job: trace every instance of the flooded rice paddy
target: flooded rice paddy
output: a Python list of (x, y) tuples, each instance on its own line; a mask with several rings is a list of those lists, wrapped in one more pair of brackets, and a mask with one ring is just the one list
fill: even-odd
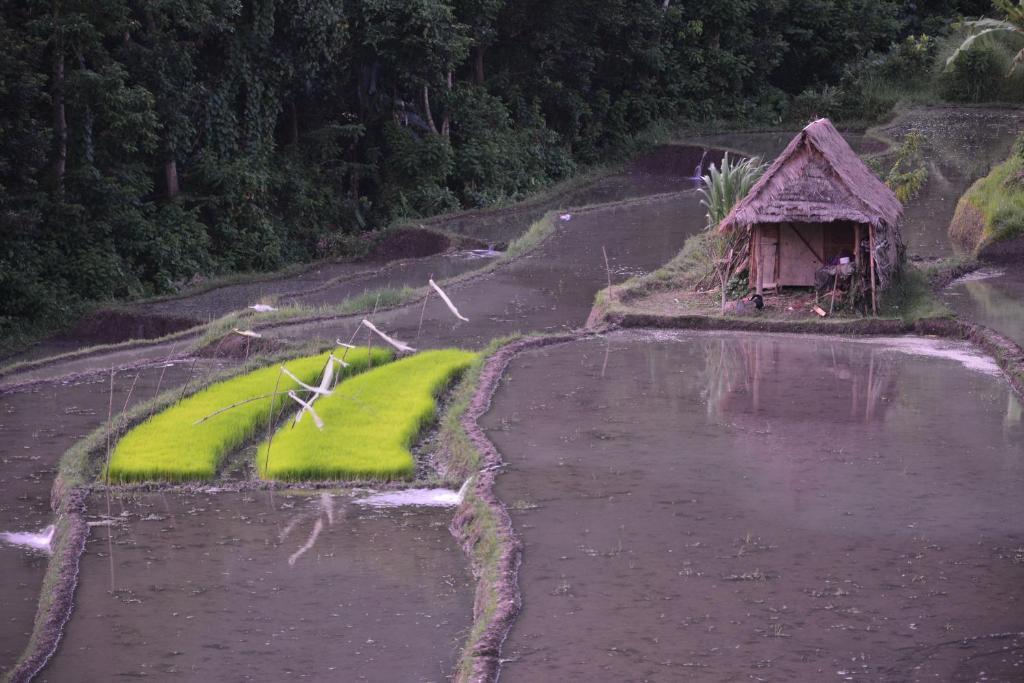
[[(526, 545), (521, 578), (526, 607), (506, 646), (504, 679), (729, 680), (1002, 680), (1021, 678), (1022, 646), (1022, 409), (990, 360), (967, 347), (916, 339), (863, 341), (724, 334), (716, 335), (622, 335), (530, 352), (514, 362), (484, 423), (511, 468), (499, 478), (499, 490)], [(458, 491), (414, 490), (363, 495), (345, 493), (150, 493), (112, 499), (112, 524), (102, 497), (90, 501), (92, 528), (66, 639), (39, 680), (105, 680), (122, 677), (193, 680), (443, 680), (450, 676), (471, 617), (473, 587), (465, 559), (446, 529)], [(529, 255), (448, 289), (469, 323), (456, 322), (438, 299), (374, 315), (381, 328), (419, 348), (449, 345), (478, 348), (506, 333), (580, 328), (600, 287), (660, 267), (705, 220), (691, 181), (678, 175), (693, 159), (655, 156), (628, 169), (527, 208), (463, 215), (442, 227), (496, 243), (513, 239), (550, 208), (642, 197), (647, 199), (568, 212), (553, 236)], [(106, 368), (158, 360), (171, 350), (169, 344), (77, 359), (4, 378), (3, 383), (44, 382), (0, 395), (4, 499), (0, 503), (0, 531), (40, 534), (50, 524), (49, 491), (59, 456), (106, 418)], [(273, 294), (283, 303), (333, 304), (378, 286), (416, 285), (470, 271), (490, 261), (453, 253), (409, 261), (367, 275), (331, 270), (209, 292), (168, 306), (233, 310)], [(0, 673), (18, 656), (32, 625), (46, 554), (1, 541)], [(1009, 146), (1011, 112), (953, 113), (939, 121), (926, 111), (907, 114), (889, 128), (928, 124), (995, 159)], [(983, 281), (1006, 296), (980, 295), (959, 282), (945, 294), (953, 306), (1014, 336), (1016, 275)], [(959, 194), (949, 183), (913, 220), (910, 253), (947, 253), (945, 192)], [(269, 331), (293, 339), (349, 337), (359, 317)], [(757, 133), (720, 142), (733, 150), (769, 153), (789, 140)], [(975, 171), (956, 158), (932, 162), (964, 187)], [(144, 400), (156, 381), (148, 368), (135, 389)], [(63, 388), (62, 374), (101, 371)], [(163, 382), (185, 381), (179, 365)], [(862, 152), (877, 143), (855, 137)], [(119, 373), (115, 405), (126, 389)]]
[[(678, 252), (686, 238), (703, 228), (704, 211), (694, 190), (639, 201), (568, 213), (569, 220), (559, 220), (556, 232), (535, 251), (490, 273), (451, 286), (448, 291), (470, 323), (457, 322), (437, 296), (430, 300), (424, 313), (421, 303), (376, 314), (373, 321), (401, 340), (427, 347), (449, 345), (480, 348), (496, 337), (526, 331), (557, 332), (584, 326), (596, 292), (607, 285), (609, 276), (613, 283), (656, 269)], [(350, 339), (362, 317), (278, 328), (275, 333), (296, 339), (316, 334), (331, 338)]]
[(952, 283), (943, 293), (943, 298), (948, 306), (964, 319), (974, 321), (994, 329), (1024, 347), (1024, 269), (1007, 264), (1000, 268), (985, 269), (971, 274)]
[(505, 645), (503, 680), (872, 680), (1020, 680), (1024, 672), (1024, 445), (1020, 405), (991, 361), (969, 348), (920, 340), (907, 345), (792, 336), (728, 334), (613, 335), (524, 353), (514, 360), (488, 414), (480, 421), (509, 465), (496, 486), (525, 545), (520, 577), (525, 607)]
[(382, 509), (357, 505), (347, 493), (310, 492), (260, 493), (141, 494), (112, 500), (114, 524), (108, 529), (104, 496), (96, 495), (88, 507), (94, 523), (84, 556), (75, 612), (55, 657), (38, 679), (42, 681), (103, 680), (138, 677), (190, 681), (302, 680), (443, 681), (450, 675), (472, 616), (472, 583), (463, 554), (448, 531), (451, 509)]
[[(23, 390), (0, 394), (0, 511), (0, 533), (41, 535), (53, 520), (50, 503), (51, 489), (60, 458), (66, 450), (106, 421), (110, 396), (110, 374), (102, 373), (87, 378), (34, 386)], [(10, 668), (28, 642), (48, 558), (46, 549), (26, 543), (13, 543), (19, 536), (5, 538), (0, 534), (0, 654), (0, 673)], [(165, 389), (183, 383), (188, 371), (188, 363), (178, 363), (167, 366), (163, 364), (116, 374), (113, 394), (114, 410), (119, 414), (131, 394), (129, 406), (152, 398), (159, 382)], [(137, 372), (139, 376), (133, 391), (131, 386)]]

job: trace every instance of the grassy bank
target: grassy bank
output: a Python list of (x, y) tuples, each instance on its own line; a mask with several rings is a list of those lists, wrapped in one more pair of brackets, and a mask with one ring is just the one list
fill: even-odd
[[(688, 238), (682, 250), (666, 264), (650, 273), (598, 292), (588, 324), (593, 326), (608, 322), (645, 317), (664, 322), (676, 318), (678, 323), (696, 327), (714, 327), (717, 322), (729, 326), (738, 321), (765, 329), (780, 328), (827, 333), (860, 327), (883, 329), (886, 321), (911, 324), (921, 320), (952, 317), (952, 312), (935, 293), (936, 289), (977, 266), (972, 259), (956, 257), (921, 266), (905, 264), (900, 278), (881, 296), (878, 317), (869, 317), (859, 311), (841, 307), (826, 317), (820, 317), (810, 309), (815, 300), (809, 289), (792, 288), (781, 295), (765, 295), (765, 308), (759, 311), (750, 306), (741, 311), (730, 308), (723, 315), (720, 304), (720, 290), (714, 287), (711, 269), (700, 246), (708, 233), (702, 232)], [(746, 285), (741, 282), (729, 296), (733, 303), (747, 294)], [(827, 311), (830, 301), (826, 294), (819, 302)]]
[(289, 423), (258, 449), (257, 463), (262, 478), (297, 481), (319, 479), (381, 479), (410, 478), (415, 472), (415, 460), (409, 449), (416, 438), (435, 418), (438, 396), (449, 383), (472, 363), (477, 354), (455, 349), (419, 353), (373, 370), (339, 385), (331, 396), (322, 398), (314, 406), (323, 423), (322, 431), (308, 418), (296, 424)]
[[(109, 479), (116, 482), (157, 480), (178, 481), (211, 479), (225, 455), (251, 437), (272, 411), (277, 413), (284, 409), (288, 398), (280, 392), (299, 389), (298, 383), (280, 372), (275, 364), (210, 386), (147, 420), (124, 436), (114, 449), (109, 467)], [(303, 382), (316, 385), (328, 361), (327, 353), (293, 360), (284, 366)], [(352, 375), (366, 369), (370, 357), (364, 348), (348, 352), (346, 374)], [(381, 349), (373, 353), (373, 362), (378, 365), (387, 361), (389, 354)], [(263, 397), (210, 417), (219, 410), (254, 397)], [(276, 389), (278, 396), (270, 396)]]
[(1024, 236), (1024, 134), (1018, 138), (1012, 154), (1006, 161), (994, 167), (988, 175), (976, 181), (960, 199), (949, 229), (951, 240), (975, 254), (1006, 241)]

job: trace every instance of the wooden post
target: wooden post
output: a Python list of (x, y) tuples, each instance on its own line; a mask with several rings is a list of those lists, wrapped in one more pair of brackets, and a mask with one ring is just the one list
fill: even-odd
[(874, 226), (869, 224), (869, 254), (870, 280), (872, 296), (872, 311), (874, 316), (877, 316), (878, 305), (875, 280), (875, 262), (874, 253), (875, 249), (874, 230)]
[(854, 250), (855, 262), (858, 272), (860, 271), (862, 259), (860, 251), (861, 233), (861, 225), (855, 222), (854, 227)]
[(755, 225), (751, 228), (753, 232), (752, 238), (751, 261), (751, 266), (754, 271), (754, 278), (756, 295), (763, 295), (763, 274), (761, 266), (760, 256), (761, 242), (761, 233), (759, 225)]

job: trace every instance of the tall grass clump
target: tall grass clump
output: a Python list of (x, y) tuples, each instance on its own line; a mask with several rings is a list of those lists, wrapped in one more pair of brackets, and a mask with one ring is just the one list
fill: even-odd
[(315, 407), (325, 426), (320, 431), (311, 419), (288, 425), (273, 436), (269, 461), (266, 443), (261, 444), (257, 454), (257, 464), (262, 478), (283, 480), (344, 479), (375, 479), (386, 480), (412, 477), (415, 469), (414, 459), (409, 449), (423, 429), (434, 420), (437, 407), (437, 397), (454, 378), (468, 368), (477, 357), (476, 353), (455, 349), (420, 352), (341, 383), (333, 394), (318, 401)]
[(1014, 151), (1006, 161), (994, 167), (988, 175), (978, 180), (960, 199), (949, 229), (951, 238), (964, 247), (976, 253), (988, 246), (1024, 235), (1024, 133), (1018, 137)]
[[(213, 385), (192, 395), (142, 423), (122, 438), (112, 454), (109, 469), (109, 480), (119, 482), (157, 480), (184, 481), (211, 479), (223, 458), (265, 426), (269, 415), (284, 410), (288, 390), (299, 390), (300, 386), (286, 375), (281, 374), (279, 365), (272, 365)], [(284, 366), (304, 383), (315, 384), (325, 368), (329, 353), (289, 360)], [(391, 357), (390, 351), (375, 349), (370, 356), (365, 348), (348, 351), (344, 376), (350, 376), (366, 369), (371, 357), (374, 367), (386, 363)], [(260, 396), (265, 397), (247, 402), (210, 417), (214, 414), (237, 403)], [(270, 396), (277, 387), (277, 396)]]

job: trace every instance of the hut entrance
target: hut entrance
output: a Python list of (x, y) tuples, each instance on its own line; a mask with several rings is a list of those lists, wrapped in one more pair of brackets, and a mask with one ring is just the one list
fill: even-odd
[(847, 222), (827, 223), (792, 223), (762, 224), (755, 227), (756, 277), (755, 283), (762, 289), (772, 290), (784, 286), (812, 287), (816, 285), (816, 273), (825, 266), (834, 265), (842, 256), (854, 257), (857, 250), (857, 236), (854, 224)]

